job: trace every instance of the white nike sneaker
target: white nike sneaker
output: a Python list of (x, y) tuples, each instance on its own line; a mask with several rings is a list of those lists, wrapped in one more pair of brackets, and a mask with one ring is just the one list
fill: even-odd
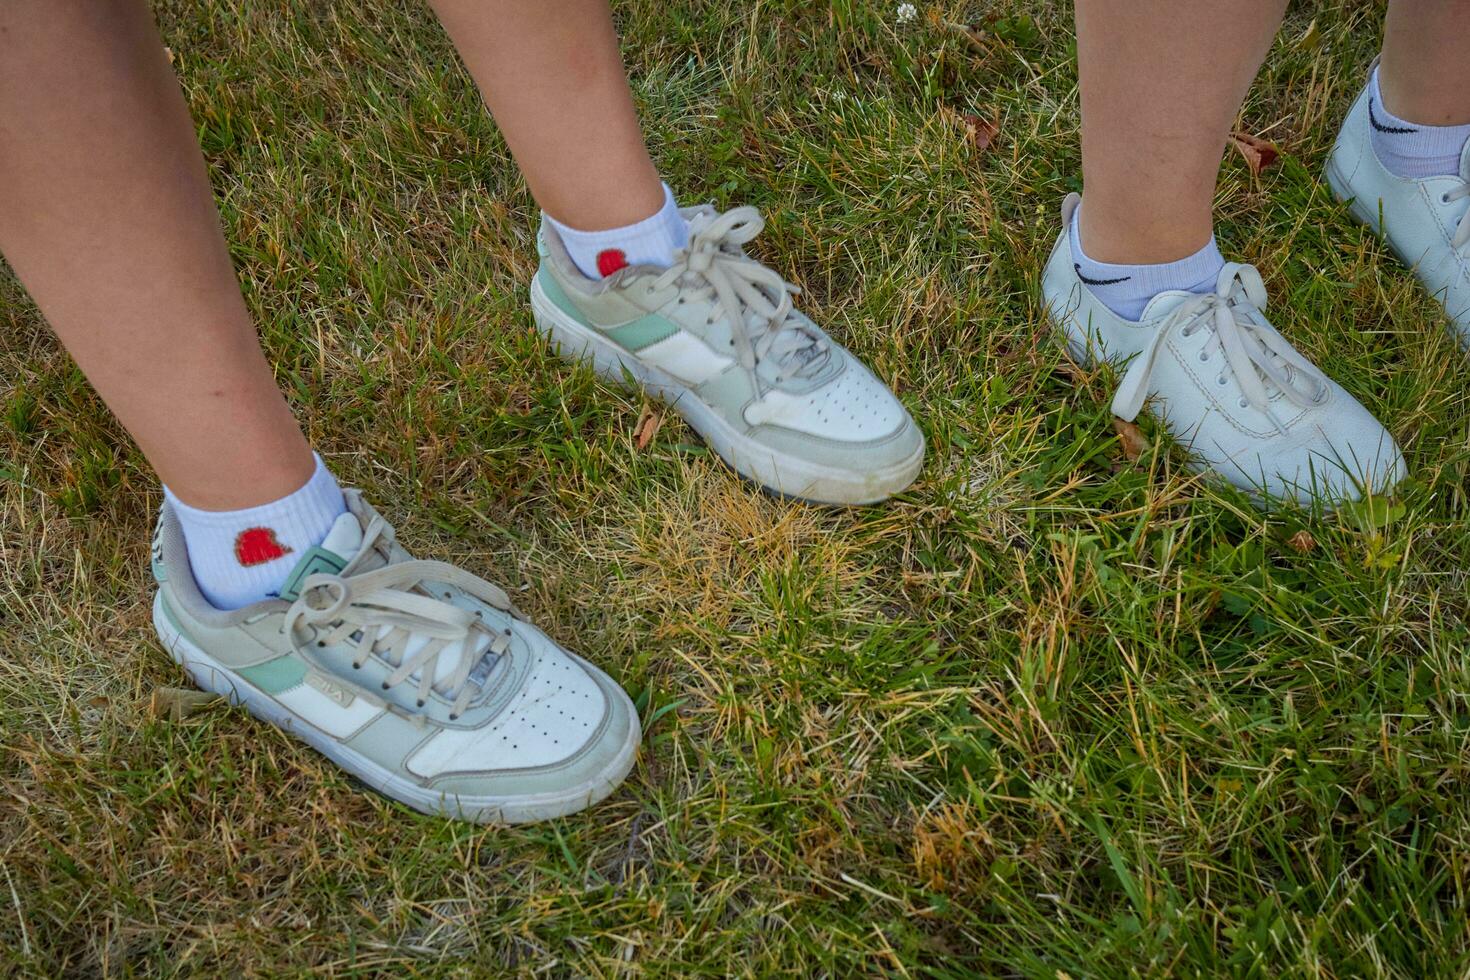
[(542, 263), (530, 289), (536, 323), (569, 359), (587, 361), (601, 376), (618, 383), (630, 378), (679, 412), (719, 456), (741, 475), (780, 495), (835, 505), (875, 503), (906, 488), (919, 473), (925, 452), (922, 434), (897, 397), (860, 362), (791, 304), (797, 288), (746, 255), (743, 248), (764, 226), (755, 208), (737, 208), (722, 214), (707, 206), (683, 209), (691, 239), (669, 269), (630, 265), (601, 280), (588, 279), (572, 262), (551, 223), (543, 222), (538, 240)]
[(1063, 202), (1062, 231), (1045, 270), (1042, 290), (1049, 317), (1064, 335), (1072, 356), (1086, 365), (1103, 358), (1128, 367), (1113, 401), (1113, 413), (1126, 420), (1134, 419), (1148, 400), (1176, 438), (1191, 450), (1198, 467), (1214, 471), (1239, 488), (1263, 497), (1336, 503), (1382, 492), (1404, 477), (1405, 463), (1392, 437), (1367, 410), (1293, 348), (1265, 318), (1266, 293), (1259, 273), (1250, 265), (1227, 263), (1212, 294), (1166, 291), (1152, 298), (1138, 322), (1123, 319), (1097, 300), (1078, 276), (1066, 230), (1081, 199), (1074, 193)]
[(1470, 143), (1462, 151), (1458, 175), (1404, 179), (1384, 168), (1372, 146), (1371, 127), (1378, 124), (1374, 116), (1370, 87), (1365, 88), (1346, 117), (1326, 166), (1326, 179), (1338, 199), (1350, 203), (1350, 214), (1381, 236), (1404, 264), (1410, 267), (1426, 289), (1443, 304), (1459, 343), (1470, 349)]
[(198, 592), (177, 518), (165, 502), (154, 538), (155, 628), (164, 646), (202, 689), (217, 693), (301, 739), (371, 787), (422, 812), (479, 822), (517, 823), (554, 818), (586, 808), (607, 796), (631, 770), (641, 736), (635, 708), (615, 682), (528, 623), (500, 589), (450, 564), (413, 559), (394, 539), (393, 530), (354, 490), (345, 492), (348, 507), (322, 544), (303, 555), (278, 597), (233, 611), (217, 610)]

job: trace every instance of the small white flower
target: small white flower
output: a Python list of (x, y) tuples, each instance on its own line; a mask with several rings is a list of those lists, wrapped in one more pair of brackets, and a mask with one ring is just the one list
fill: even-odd
[(916, 6), (911, 3), (901, 3), (896, 10), (896, 23), (903, 24), (914, 21), (917, 17), (918, 12)]

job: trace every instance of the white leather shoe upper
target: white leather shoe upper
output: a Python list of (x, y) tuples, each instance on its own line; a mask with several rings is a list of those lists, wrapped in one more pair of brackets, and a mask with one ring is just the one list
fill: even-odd
[[(1164, 292), (1152, 299), (1139, 322), (1125, 320), (1098, 301), (1077, 276), (1066, 231), (1059, 238), (1043, 277), (1043, 295), (1050, 317), (1064, 332), (1071, 354), (1085, 364), (1104, 359), (1128, 366), (1113, 403), (1114, 414), (1132, 420), (1147, 400), (1177, 439), (1186, 445), (1201, 464), (1241, 488), (1271, 497), (1335, 501), (1358, 499), (1366, 489), (1379, 493), (1404, 476), (1404, 461), (1390, 434), (1364, 407), (1295, 350), (1264, 317), (1265, 293), (1258, 273), (1249, 265), (1227, 264), (1213, 293)], [(1081, 199), (1071, 194), (1063, 206), (1063, 229)]]
[(1382, 235), (1402, 261), (1411, 267), (1425, 288), (1441, 302), (1462, 344), (1470, 348), (1470, 143), (1462, 150), (1459, 175), (1422, 178), (1402, 178), (1385, 169), (1372, 149), (1368, 91), (1365, 87), (1343, 123), (1327, 165), (1327, 180), (1340, 200), (1351, 200), (1353, 216)]

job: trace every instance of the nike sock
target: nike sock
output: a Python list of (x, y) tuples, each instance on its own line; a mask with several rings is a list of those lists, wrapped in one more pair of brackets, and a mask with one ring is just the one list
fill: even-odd
[(689, 237), (687, 223), (680, 213), (671, 189), (664, 184), (665, 201), (660, 210), (642, 221), (623, 227), (599, 231), (584, 231), (570, 228), (548, 215), (545, 219), (557, 232), (572, 259), (582, 273), (592, 279), (601, 279), (628, 265), (651, 265), (666, 268), (672, 264), (675, 252), (687, 246)]
[(183, 503), (165, 486), (166, 496), (181, 525), (194, 578), (205, 598), (218, 609), (237, 609), (274, 595), (287, 579), (301, 555), (324, 540), (337, 517), (347, 510), (341, 489), (318, 455), (314, 474), (302, 488), (274, 502), (234, 511), (205, 511)]
[(1461, 153), (1470, 136), (1470, 124), (1451, 126), (1433, 126), (1411, 122), (1397, 117), (1385, 107), (1379, 84), (1379, 71), (1375, 69), (1370, 81), (1369, 106), (1371, 144), (1375, 154), (1386, 169), (1401, 178), (1418, 178), (1459, 175)]
[(1156, 264), (1114, 264), (1094, 261), (1086, 256), (1081, 245), (1079, 227), (1081, 212), (1081, 207), (1074, 214), (1069, 230), (1072, 254), (1079, 277), (1096, 298), (1116, 314), (1132, 321), (1138, 320), (1150, 300), (1159, 293), (1172, 290), (1206, 294), (1215, 288), (1218, 276), (1225, 263), (1213, 236), (1205, 246), (1192, 255), (1172, 262)]

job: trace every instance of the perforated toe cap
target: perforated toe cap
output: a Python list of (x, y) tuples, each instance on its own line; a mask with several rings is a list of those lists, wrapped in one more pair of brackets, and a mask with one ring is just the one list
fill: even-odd
[(747, 409), (746, 420), (753, 425), (775, 425), (807, 435), (836, 442), (865, 443), (883, 439), (892, 435), (909, 421), (907, 412), (890, 390), (859, 363), (850, 359), (843, 373), (831, 382), (810, 392), (800, 393), (773, 391)]

